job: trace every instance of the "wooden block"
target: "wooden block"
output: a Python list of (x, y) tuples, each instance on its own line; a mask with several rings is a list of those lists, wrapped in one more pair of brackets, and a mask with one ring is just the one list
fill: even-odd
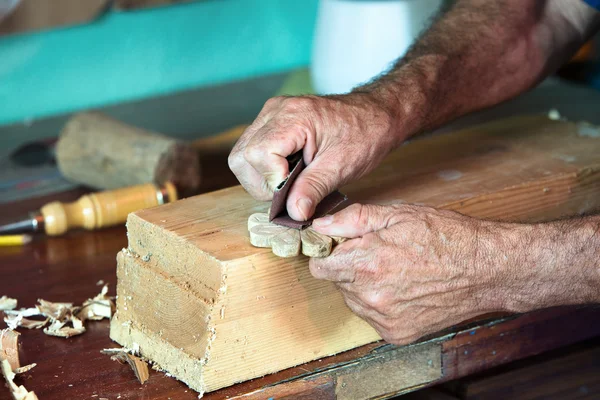
[[(129, 247), (118, 255), (118, 293), (117, 312), (111, 324), (111, 337), (124, 346), (139, 344), (141, 353), (199, 392), (210, 391), (353, 348), (380, 339), (375, 331), (349, 310), (333, 284), (311, 278), (305, 255), (280, 259), (268, 249), (251, 246), (248, 234), (248, 217), (254, 213), (266, 212), (268, 204), (255, 201), (239, 186), (130, 214), (128, 221)], [(578, 124), (547, 120), (546, 116), (527, 116), (499, 121), (454, 133), (417, 140), (391, 154), (378, 169), (358, 182), (342, 189), (352, 201), (385, 204), (401, 201), (452, 209), (477, 217), (516, 221), (540, 221), (597, 210), (600, 204), (600, 164), (597, 157), (600, 139), (579, 134)]]
[(61, 173), (70, 180), (100, 189), (113, 189), (147, 183), (163, 184), (168, 181), (173, 182), (184, 196), (197, 192), (200, 185), (200, 163), (198, 151), (189, 145), (166, 136), (127, 125), (98, 113), (87, 112), (78, 114), (71, 118), (63, 129), (56, 147), (56, 158)]

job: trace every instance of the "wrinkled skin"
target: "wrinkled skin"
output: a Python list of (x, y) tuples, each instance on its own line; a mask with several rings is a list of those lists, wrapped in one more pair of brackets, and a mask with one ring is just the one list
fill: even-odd
[(496, 275), (488, 262), (484, 244), (488, 239), (483, 237), (486, 223), (454, 212), (408, 205), (377, 206), (356, 204), (334, 215), (316, 220), (312, 227), (324, 234), (354, 238), (337, 246), (329, 257), (310, 259), (310, 270), (315, 278), (329, 280), (337, 285), (350, 309), (371, 324), (385, 341), (396, 344), (409, 343), (427, 334), (432, 333), (485, 312), (499, 308), (490, 297)]
[(274, 189), (289, 173), (286, 157), (301, 150), (307, 167), (299, 176), (288, 194), (287, 207), (289, 215), (296, 220), (305, 220), (311, 217), (317, 204), (326, 196), (346, 183), (359, 178), (376, 167), (395, 145), (401, 143), (403, 139), (392, 126), (392, 118), (373, 97), (367, 94), (351, 94), (352, 95), (318, 97), (314, 96), (271, 98), (266, 104), (252, 125), (248, 127), (230, 154), (229, 166), (245, 189), (254, 197), (260, 200), (270, 200)]

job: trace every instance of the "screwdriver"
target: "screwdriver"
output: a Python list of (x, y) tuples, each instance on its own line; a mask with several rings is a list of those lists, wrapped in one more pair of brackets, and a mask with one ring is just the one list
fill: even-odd
[(71, 229), (80, 228), (91, 230), (116, 225), (125, 222), (129, 213), (142, 209), (169, 203), (177, 200), (177, 192), (175, 186), (168, 181), (163, 187), (150, 183), (115, 190), (111, 190), (88, 194), (71, 203), (53, 202), (46, 204), (37, 212), (30, 213), (28, 217), (13, 223), (0, 226), (0, 234), (12, 234), (28, 232), (44, 232), (48, 235), (53, 236), (61, 235)]

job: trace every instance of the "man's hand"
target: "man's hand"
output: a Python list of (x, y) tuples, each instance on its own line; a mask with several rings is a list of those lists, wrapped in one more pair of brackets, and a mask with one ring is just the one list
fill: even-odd
[(270, 200), (275, 187), (289, 174), (286, 157), (301, 150), (307, 167), (299, 176), (288, 194), (287, 209), (290, 216), (297, 220), (306, 220), (313, 215), (316, 205), (326, 196), (346, 183), (360, 177), (375, 168), (394, 146), (402, 142), (404, 138), (399, 135), (390, 115), (370, 94), (363, 93), (340, 96), (319, 97), (315, 96), (293, 97), (278, 97), (270, 99), (254, 122), (244, 133), (235, 146), (229, 158), (229, 166), (246, 190), (257, 199)]
[(600, 302), (600, 269), (598, 263), (600, 240), (597, 234), (600, 222), (598, 217), (533, 225), (504, 223), (479, 220), (450, 211), (407, 205), (380, 206), (355, 204), (334, 215), (314, 220), (313, 228), (323, 234), (353, 238), (337, 246), (328, 258), (310, 260), (310, 270), (314, 277), (335, 282), (351, 310), (369, 322), (386, 341), (396, 344), (404, 344), (482, 314), (498, 311), (521, 312), (558, 305)]
[(396, 344), (403, 344), (411, 342), (426, 334), (435, 332), (495, 308), (489, 300), (489, 293), (494, 284), (495, 274), (482, 261), (487, 257), (479, 236), (481, 222), (450, 211), (439, 211), (431, 208), (405, 205), (381, 206), (355, 204), (332, 216), (314, 220), (313, 229), (328, 235), (355, 238), (338, 245), (328, 258), (310, 260), (310, 270), (314, 277), (335, 282), (341, 291), (349, 308), (372, 325), (384, 340)]

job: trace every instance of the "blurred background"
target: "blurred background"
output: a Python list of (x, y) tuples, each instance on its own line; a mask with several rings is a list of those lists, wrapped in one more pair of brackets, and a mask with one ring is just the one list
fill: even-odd
[[(73, 178), (78, 168), (71, 168), (71, 179), (57, 167), (55, 145), (68, 120), (81, 111), (95, 110), (125, 124), (176, 138), (189, 144), (204, 137), (218, 139), (195, 145), (207, 151), (202, 156), (202, 186), (193, 188), (200, 192), (235, 184), (235, 178), (228, 172), (225, 160), (231, 144), (272, 96), (345, 92), (387, 70), (393, 61), (402, 55), (435, 15), (452, 4), (447, 0), (37, 0), (0, 0), (0, 209), (6, 222), (18, 211), (31, 210), (50, 200), (73, 200), (91, 189), (111, 189), (115, 187), (96, 183), (93, 172), (80, 179)], [(490, 372), (452, 382), (424, 393), (418, 392), (405, 399), (534, 399), (599, 398), (600, 345), (597, 340), (497, 368)], [(552, 116), (600, 123), (600, 72), (597, 40), (587, 43), (572, 61), (536, 89), (504, 105), (458, 120), (453, 127), (521, 113), (545, 113), (554, 108)], [(123, 226), (104, 235), (75, 235), (39, 243), (13, 264), (33, 271), (22, 281), (34, 280), (39, 268), (32, 260), (53, 264), (64, 263), (65, 276), (71, 277), (72, 254), (76, 254), (78, 270), (85, 255), (91, 260), (82, 271), (96, 273), (99, 253), (105, 255), (106, 276), (114, 280), (114, 254), (126, 243)], [(64, 155), (78, 157), (91, 169), (90, 154), (98, 153), (98, 131), (106, 133), (113, 128), (127, 131), (122, 126), (99, 119), (97, 133), (90, 128), (78, 137), (93, 145)], [(216, 149), (226, 151), (215, 158), (222, 168), (219, 174), (210, 174), (211, 158)], [(121, 148), (112, 160), (127, 162), (133, 153)], [(125, 168), (112, 174), (136, 177), (137, 168)], [(144, 179), (151, 180), (156, 169), (151, 164)], [(141, 131), (134, 130), (131, 137), (138, 138)], [(124, 143), (113, 136), (116, 146)], [(227, 135), (213, 136), (227, 130)], [(156, 200), (156, 190), (150, 196)]]
[[(449, 0), (206, 0), (202, 1), (152, 0), (0, 0), (0, 203), (69, 188), (72, 184), (61, 178), (52, 161), (51, 147), (69, 115), (82, 110), (95, 109), (125, 123), (185, 140), (211, 135), (236, 125), (250, 123), (268, 98), (278, 94), (342, 93), (384, 71), (402, 54), (438, 11), (450, 5)], [(577, 58), (577, 62), (564, 69), (561, 74), (589, 86), (600, 86), (595, 65), (595, 45), (590, 43)]]

